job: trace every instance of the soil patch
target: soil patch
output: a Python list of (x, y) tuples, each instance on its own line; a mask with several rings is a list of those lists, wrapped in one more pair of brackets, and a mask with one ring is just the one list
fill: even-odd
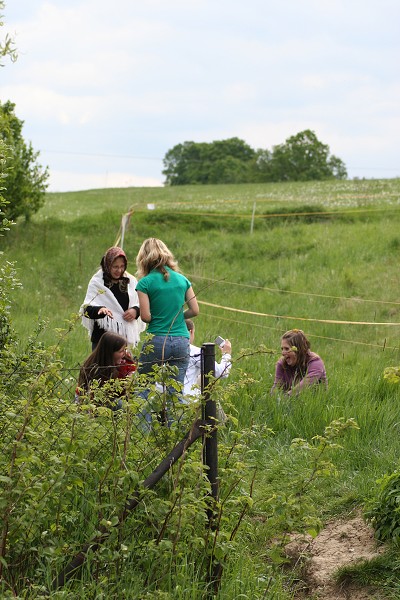
[(367, 525), (361, 516), (358, 515), (349, 520), (338, 520), (329, 522), (316, 538), (301, 536), (294, 536), (286, 548), (287, 555), (295, 562), (304, 564), (304, 578), (308, 591), (306, 596), (303, 592), (296, 596), (297, 600), (313, 597), (312, 598), (324, 600), (362, 600), (383, 599), (384, 597), (371, 589), (358, 587), (353, 584), (341, 587), (336, 584), (333, 577), (338, 568), (371, 559), (384, 552), (384, 547), (376, 542), (372, 528)]

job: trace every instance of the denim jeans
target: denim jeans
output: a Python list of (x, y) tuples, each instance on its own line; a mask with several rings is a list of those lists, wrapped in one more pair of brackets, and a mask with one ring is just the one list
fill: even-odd
[[(151, 372), (154, 365), (161, 365), (167, 363), (178, 368), (178, 374), (174, 379), (183, 384), (186, 372), (189, 362), (189, 356), (190, 350), (189, 343), (189, 339), (185, 337), (163, 336), (154, 336), (149, 342), (145, 343), (139, 358), (139, 373), (143, 373), (147, 374)], [(146, 346), (153, 346), (153, 351), (145, 352)]]
[[(139, 363), (138, 370), (139, 374), (150, 374), (154, 365), (162, 366), (164, 364), (177, 367), (178, 371), (177, 375), (170, 376), (183, 385), (186, 372), (189, 363), (190, 353), (190, 348), (189, 339), (185, 337), (165, 336), (154, 336), (151, 340), (144, 344), (142, 351), (139, 357)], [(141, 414), (141, 418), (149, 425), (152, 419), (151, 415), (154, 411), (155, 407), (145, 405)], [(168, 406), (168, 414), (166, 418), (169, 426), (172, 421), (171, 412), (171, 406)], [(149, 390), (144, 390), (138, 395), (147, 401)], [(166, 391), (170, 394), (176, 394), (176, 390), (171, 385)], [(146, 352), (146, 346), (152, 346), (153, 350)]]

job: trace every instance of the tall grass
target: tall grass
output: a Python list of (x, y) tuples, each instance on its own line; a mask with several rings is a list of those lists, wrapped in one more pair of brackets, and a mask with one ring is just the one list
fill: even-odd
[[(12, 311), (15, 327), (23, 343), (33, 332), (40, 318), (48, 322), (41, 336), (45, 344), (53, 344), (62, 329), (73, 328), (60, 343), (62, 356), (69, 368), (83, 361), (90, 349), (89, 339), (76, 316), (90, 277), (98, 266), (103, 253), (116, 239), (121, 217), (132, 206), (134, 211), (124, 244), (131, 272), (135, 272), (135, 256), (144, 237), (160, 237), (173, 250), (184, 273), (191, 279), (202, 309), (196, 323), (196, 343), (209, 341), (219, 334), (232, 340), (234, 367), (225, 387), (243, 378), (245, 374), (253, 379), (239, 391), (232, 389), (231, 398), (241, 427), (262, 427), (254, 448), (260, 466), (255, 488), (256, 516), (245, 524), (243, 555), (230, 567), (236, 574), (221, 597), (257, 597), (253, 584), (262, 574), (265, 549), (259, 547), (261, 538), (266, 545), (273, 532), (257, 517), (269, 514), (267, 498), (294, 474), (301, 476), (305, 457), (296, 457), (290, 449), (290, 441), (297, 437), (309, 439), (322, 432), (328, 423), (339, 418), (354, 418), (361, 429), (349, 433), (333, 454), (338, 475), (312, 487), (308, 493), (321, 519), (361, 503), (373, 491), (376, 478), (397, 466), (400, 449), (398, 406), (400, 398), (400, 386), (391, 386), (381, 377), (386, 366), (399, 364), (400, 320), (399, 275), (400, 241), (400, 180), (295, 184), (103, 190), (48, 195), (46, 204), (30, 223), (19, 222), (0, 243), (4, 259), (16, 262), (23, 289), (14, 293)], [(315, 351), (324, 358), (329, 380), (329, 389), (306, 390), (298, 399), (270, 396), (281, 333), (294, 326), (304, 329)], [(249, 233), (254, 205), (256, 209), (253, 233)], [(156, 205), (155, 211), (146, 209), (149, 203)], [(261, 344), (272, 352), (261, 351)], [(176, 598), (189, 596), (178, 592)]]

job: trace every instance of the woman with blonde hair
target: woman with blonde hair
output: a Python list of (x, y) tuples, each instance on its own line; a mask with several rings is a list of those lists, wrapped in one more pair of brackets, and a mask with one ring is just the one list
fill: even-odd
[(323, 362), (320, 356), (310, 350), (310, 343), (302, 330), (297, 329), (293, 329), (285, 332), (281, 339), (281, 345), (282, 357), (276, 362), (275, 377), (274, 382), (271, 392), (278, 389), (282, 390), (290, 395), (299, 393), (304, 387), (318, 383), (322, 383), (327, 384), (326, 370)]
[[(153, 337), (149, 342), (145, 342), (139, 358), (139, 373), (149, 373), (155, 365), (165, 364), (174, 365), (178, 368), (177, 381), (183, 384), (186, 371), (189, 361), (189, 333), (184, 319), (197, 316), (199, 312), (197, 300), (190, 282), (180, 271), (176, 260), (164, 242), (156, 238), (148, 238), (143, 242), (136, 259), (138, 281), (136, 288), (138, 294), (141, 319), (148, 324), (147, 330)], [(153, 350), (147, 351), (147, 345), (152, 346)]]

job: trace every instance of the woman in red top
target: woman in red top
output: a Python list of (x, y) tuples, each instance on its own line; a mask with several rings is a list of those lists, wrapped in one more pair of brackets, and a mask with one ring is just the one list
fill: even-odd
[[(79, 375), (77, 393), (78, 399), (84, 394), (90, 393), (92, 396), (91, 386), (94, 381), (98, 382), (98, 387), (102, 387), (107, 382), (113, 379), (119, 379), (124, 378), (136, 370), (136, 365), (127, 349), (127, 343), (126, 339), (118, 334), (111, 332), (105, 332), (101, 337), (99, 342), (95, 349), (88, 357), (82, 365)], [(114, 410), (122, 407), (122, 403), (119, 392), (110, 390), (109, 396), (105, 405)]]

